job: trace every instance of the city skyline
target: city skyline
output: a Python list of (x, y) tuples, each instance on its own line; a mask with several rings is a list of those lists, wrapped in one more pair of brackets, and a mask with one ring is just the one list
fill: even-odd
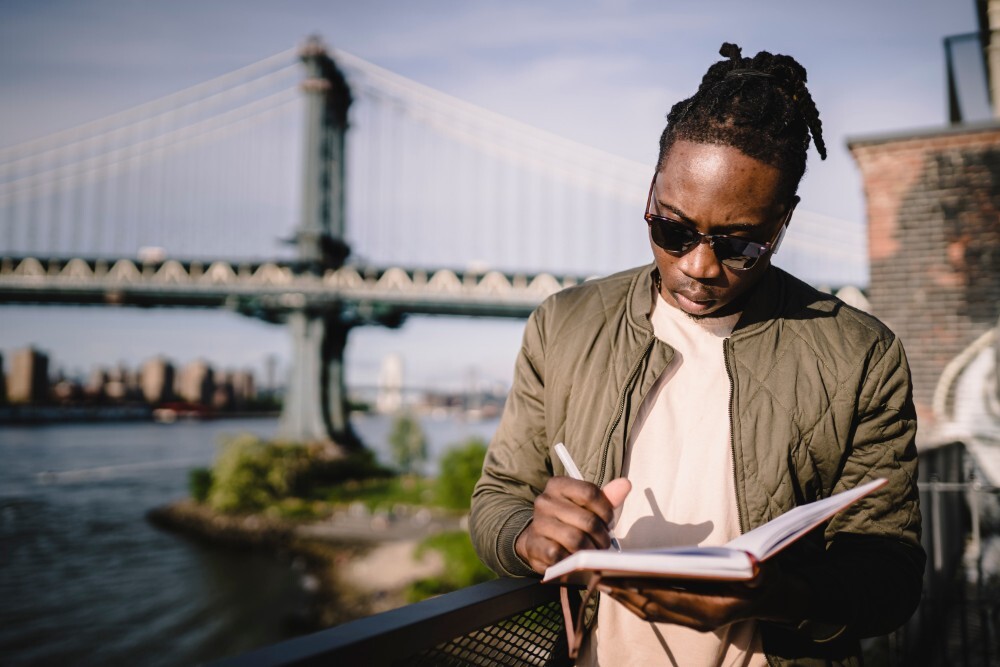
[[(301, 43), (307, 34), (319, 33), (330, 44), (444, 92), (557, 134), (635, 160), (651, 163), (664, 113), (676, 99), (691, 92), (723, 41), (737, 41), (747, 54), (762, 49), (793, 54), (807, 67), (831, 153), (826, 163), (810, 158), (810, 172), (802, 186), (803, 208), (862, 224), (864, 207), (858, 172), (845, 148), (846, 137), (944, 124), (945, 112), (942, 36), (974, 30), (973, 3), (938, 0), (841, 3), (797, 9), (782, 3), (711, 3), (601, 2), (590, 4), (512, 2), (502, 6), (448, 2), (417, 8), (405, 2), (348, 3), (292, 2), (278, 6), (257, 2), (179, 3), (145, 5), (109, 0), (98, 2), (7, 2), (0, 11), (0, 89), (8, 102), (0, 112), (0, 145), (9, 145), (111, 113), (200, 82)], [(0, 315), (0, 343), (6, 348), (35, 343), (80, 366), (111, 356), (133, 362), (160, 349), (179, 359), (203, 356), (236, 366), (274, 354), (287, 363), (292, 342), (283, 328), (224, 312), (28, 307), (5, 306)], [(384, 355), (397, 351), (408, 359), (408, 371), (427, 385), (446, 381), (474, 364), (485, 376), (509, 381), (523, 322), (413, 318), (397, 331), (368, 327), (352, 331), (347, 350), (347, 383), (373, 383)], [(217, 30), (237, 14), (243, 27), (240, 31)]]
[[(68, 380), (84, 384), (91, 381), (97, 373), (127, 372), (140, 377), (145, 366), (154, 361), (163, 361), (173, 366), (176, 372), (195, 364), (208, 364), (214, 371), (227, 375), (237, 373), (250, 373), (258, 391), (283, 391), (286, 385), (288, 369), (281, 366), (278, 358), (271, 354), (252, 363), (223, 364), (206, 355), (196, 355), (182, 359), (163, 352), (155, 352), (143, 358), (131, 361), (120, 359), (93, 359), (85, 366), (69, 366), (61, 360), (59, 352), (36, 344), (0, 347), (0, 380), (11, 375), (11, 360), (28, 349), (44, 355), (47, 360), (47, 376), (50, 381)], [(393, 352), (381, 359), (379, 372), (374, 382), (348, 384), (347, 389), (368, 391), (388, 384), (385, 375), (387, 365), (398, 366), (399, 377), (388, 382), (404, 392), (488, 388), (492, 391), (506, 390), (509, 385), (507, 380), (483, 375), (478, 367), (474, 365), (463, 368), (454, 376), (441, 383), (420, 383), (412, 380), (406, 370), (407, 362), (403, 355)]]

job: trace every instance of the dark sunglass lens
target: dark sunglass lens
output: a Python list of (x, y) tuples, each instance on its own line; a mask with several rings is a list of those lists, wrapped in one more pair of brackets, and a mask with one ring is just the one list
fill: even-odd
[(653, 219), (651, 223), (652, 238), (655, 244), (669, 252), (684, 252), (697, 242), (698, 238), (697, 234), (691, 230), (673, 221), (661, 219)]
[(732, 237), (715, 238), (714, 247), (717, 255), (722, 263), (730, 268), (741, 269), (751, 268), (766, 251), (766, 246), (755, 242)]
[(731, 257), (720, 260), (722, 264), (732, 269), (743, 270), (751, 268), (756, 263), (757, 258), (753, 257), (740, 256), (736, 257)]

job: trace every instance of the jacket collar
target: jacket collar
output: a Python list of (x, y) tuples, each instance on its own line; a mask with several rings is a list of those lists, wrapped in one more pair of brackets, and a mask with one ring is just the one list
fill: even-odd
[(785, 274), (780, 268), (771, 265), (754, 288), (742, 313), (734, 329), (734, 333), (747, 334), (764, 328), (777, 318), (781, 310), (781, 306), (785, 298)]
[(653, 329), (649, 318), (653, 305), (653, 287), (657, 269), (655, 263), (650, 263), (636, 272), (630, 285), (627, 297), (629, 318), (633, 326), (645, 330), (652, 334)]

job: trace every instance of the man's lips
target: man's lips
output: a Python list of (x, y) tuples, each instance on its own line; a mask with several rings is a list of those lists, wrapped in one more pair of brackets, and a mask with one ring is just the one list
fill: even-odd
[(709, 295), (699, 294), (686, 294), (682, 292), (675, 292), (674, 296), (678, 306), (683, 310), (692, 314), (697, 314), (711, 310), (718, 301)]
[(713, 295), (709, 294), (695, 293), (675, 292), (675, 296), (680, 297), (690, 302), (702, 304), (713, 303), (717, 300)]

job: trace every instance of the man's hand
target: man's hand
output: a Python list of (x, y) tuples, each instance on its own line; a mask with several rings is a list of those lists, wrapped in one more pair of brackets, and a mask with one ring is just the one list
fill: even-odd
[(611, 546), (608, 525), (612, 521), (614, 509), (621, 505), (631, 488), (631, 483), (623, 478), (614, 480), (601, 489), (593, 484), (557, 475), (549, 479), (544, 490), (535, 500), (533, 520), (518, 537), (515, 546), (516, 553), (538, 573), (544, 573), (546, 568), (581, 549), (603, 549)]
[(668, 583), (655, 579), (613, 579), (600, 586), (600, 590), (613, 598), (642, 619), (651, 621), (674, 623), (705, 632), (739, 621), (755, 618), (787, 623), (797, 623), (804, 619), (808, 591), (804, 582), (798, 578), (781, 572), (773, 563), (765, 562), (756, 578), (749, 582), (724, 583), (674, 580)]

